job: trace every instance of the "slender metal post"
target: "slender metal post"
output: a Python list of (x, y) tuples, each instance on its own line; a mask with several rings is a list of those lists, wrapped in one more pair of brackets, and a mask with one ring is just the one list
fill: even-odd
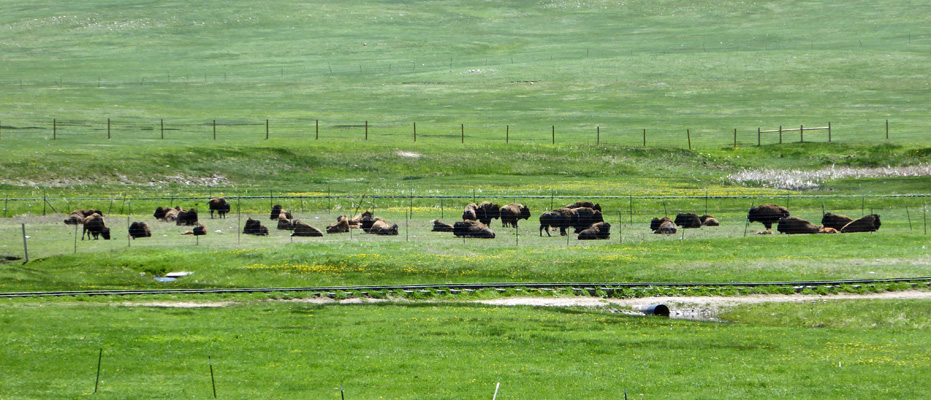
[(688, 148), (690, 151), (692, 150), (690, 136), (690, 129), (687, 129), (687, 136), (688, 144)]
[(781, 125), (779, 128), (779, 144), (782, 144), (782, 138), (783, 130)]
[(98, 389), (101, 366), (102, 360), (102, 348), (100, 348), (98, 359), (97, 375), (96, 376), (94, 393), (96, 393)]
[(555, 144), (555, 127), (553, 124), (552, 129), (552, 144)]
[(214, 398), (217, 398), (215, 382), (214, 374), (212, 366), (212, 361), (210, 356), (208, 356), (208, 361), (210, 369), (211, 377), (211, 381), (213, 390), (213, 394)]
[(57, 140), (57, 119), (53, 119), (53, 140)]
[(908, 206), (906, 204), (905, 208), (906, 208), (907, 217), (909, 225), (909, 229), (912, 230), (912, 224), (910, 218), (910, 214)]
[(506, 125), (506, 144), (509, 143), (509, 125)]
[(646, 129), (643, 129), (643, 146), (646, 147)]
[(461, 143), (464, 144), (464, 124), (461, 124)]
[(885, 122), (886, 134), (886, 138), (888, 141), (889, 137), (889, 122), (887, 118)]
[(758, 127), (758, 148), (761, 144), (761, 128)]
[(803, 143), (804, 143), (804, 126), (802, 125), (800, 125), (800, 142)]
[(23, 222), (22, 227), (22, 231), (24, 248), (25, 258), (25, 262), (28, 263), (29, 261), (28, 249), (27, 245), (26, 236), (25, 225)]
[(599, 126), (597, 127), (596, 128), (596, 145), (600, 145), (600, 126)]
[(216, 140), (216, 120), (213, 120), (213, 140)]
[(734, 142), (733, 147), (737, 148), (737, 130), (735, 127), (733, 136), (734, 138)]
[(111, 121), (109, 117), (107, 121), (107, 126), (108, 140), (112, 139), (111, 138)]
[(161, 139), (164, 140), (164, 121), (162, 118), (160, 121), (161, 137)]
[(268, 140), (269, 138), (269, 121), (270, 120), (266, 119), (266, 138), (264, 139)]
[(413, 139), (415, 143), (417, 140), (416, 122), (414, 122), (413, 125)]
[(832, 135), (831, 124), (829, 121), (828, 125), (829, 143), (832, 141)]
[(319, 120), (315, 120), (315, 140), (319, 140)]
[(369, 139), (368, 138), (368, 121), (365, 121), (365, 140)]

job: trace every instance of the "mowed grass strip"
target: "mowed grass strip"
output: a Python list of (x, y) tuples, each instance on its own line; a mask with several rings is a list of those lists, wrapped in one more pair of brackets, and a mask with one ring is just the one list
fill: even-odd
[(915, 399), (928, 390), (924, 376), (929, 363), (926, 329), (921, 329), (921, 315), (906, 310), (927, 308), (927, 301), (904, 301), (888, 306), (883, 303), (859, 301), (837, 308), (822, 304), (778, 305), (778, 310), (816, 321), (840, 320), (830, 313), (853, 307), (866, 317), (840, 327), (811, 328), (809, 323), (785, 325), (769, 314), (769, 306), (751, 306), (752, 317), (736, 317), (731, 324), (683, 321), (622, 315), (605, 310), (557, 309), (450, 304), (318, 305), (302, 303), (240, 303), (218, 308), (176, 308), (152, 303), (37, 303), (5, 300), (0, 310), (4, 328), (0, 333), (3, 395), (10, 398), (69, 398), (89, 396), (94, 392), (99, 349), (104, 350), (97, 398), (211, 397), (212, 392), (208, 358), (212, 359), (219, 398), (338, 398), (341, 385), (348, 398), (472, 398), (489, 396), (500, 381), (500, 398), (616, 398), (625, 391), (637, 398), (771, 398), (812, 399), (898, 397)]

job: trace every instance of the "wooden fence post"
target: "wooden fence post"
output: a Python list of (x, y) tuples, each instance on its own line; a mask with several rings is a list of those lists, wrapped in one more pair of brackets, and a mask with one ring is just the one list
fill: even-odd
[(509, 143), (509, 125), (506, 125), (506, 144)]
[(416, 142), (417, 140), (416, 122), (413, 122), (413, 141)]
[(643, 146), (646, 147), (646, 129), (643, 129)]

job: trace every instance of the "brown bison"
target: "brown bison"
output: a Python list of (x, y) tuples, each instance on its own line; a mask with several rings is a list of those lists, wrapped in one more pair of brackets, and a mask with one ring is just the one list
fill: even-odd
[(772, 224), (777, 222), (782, 218), (789, 217), (790, 215), (789, 211), (784, 207), (772, 204), (764, 204), (750, 208), (748, 214), (748, 220), (750, 223), (755, 222), (761, 222), (767, 230), (771, 230)]
[(214, 212), (217, 211), (220, 219), (226, 218), (226, 214), (230, 212), (231, 206), (224, 197), (220, 197), (218, 198), (211, 198), (208, 202), (208, 206), (210, 211), (211, 219), (215, 218), (214, 217)]
[(398, 235), (398, 225), (396, 224), (390, 225), (383, 219), (378, 218), (366, 232), (371, 234), (382, 235), (387, 235), (394, 236)]
[(134, 222), (128, 227), (128, 232), (129, 236), (133, 239), (141, 237), (151, 237), (151, 232), (149, 226), (144, 222)]
[(842, 233), (871, 232), (877, 231), (881, 225), (880, 217), (876, 214), (871, 214), (853, 221), (844, 226), (840, 231)]
[(577, 207), (579, 208), (570, 209), (571, 213), (570, 224), (576, 231), (573, 233), (578, 233), (590, 227), (595, 223), (604, 222), (602, 212), (588, 207)]
[(292, 220), (287, 218), (285, 214), (286, 213), (280, 213), (277, 222), (277, 229), (282, 230), (292, 230), (293, 228), (293, 224)]
[(98, 214), (103, 216), (102, 211), (92, 209), (88, 210), (80, 209), (72, 212), (63, 222), (67, 225), (78, 225), (83, 223), (84, 219), (94, 214)]
[(319, 229), (312, 226), (300, 220), (293, 220), (293, 231), (290, 236), (309, 237), (322, 237), (323, 233)]
[(599, 222), (580, 232), (578, 236), (578, 240), (604, 240), (610, 238), (610, 232), (611, 224), (604, 222)]
[(285, 210), (283, 210), (281, 205), (274, 205), (271, 210), (270, 215), (270, 220), (275, 221), (279, 220), (279, 215), (284, 214), (288, 220), (294, 219), (291, 213)]
[(678, 213), (674, 221), (677, 226), (688, 229), (696, 228), (700, 228), (702, 224), (700, 217), (694, 213)]
[(110, 228), (106, 227), (103, 216), (95, 213), (85, 218), (83, 222), (82, 241), (85, 238), (85, 234), (89, 240), (92, 235), (94, 240), (98, 240), (100, 235), (106, 240), (110, 240)]
[(202, 223), (198, 222), (196, 222), (193, 229), (182, 233), (182, 235), (190, 235), (199, 236), (206, 235), (206, 228)]
[(815, 225), (806, 220), (796, 217), (785, 217), (778, 220), (778, 224), (777, 231), (786, 234), (814, 234), (819, 233), (821, 227)]
[(833, 214), (829, 212), (824, 215), (821, 222), (824, 227), (828, 227), (833, 228), (839, 231), (848, 224), (854, 220), (846, 216), (837, 214)]
[(598, 211), (602, 211), (601, 205), (588, 201), (579, 201), (565, 206), (565, 208), (573, 209), (578, 208), (584, 207), (591, 208)]
[(181, 210), (177, 213), (176, 226), (195, 226), (198, 222), (198, 217), (197, 212), (194, 208), (189, 210)]
[(491, 220), (500, 218), (500, 209), (499, 205), (486, 201), (477, 205), (473, 203), (468, 204), (465, 208), (463, 214), (463, 220), (477, 220), (486, 225), (490, 224)]
[(158, 207), (152, 215), (158, 220), (168, 222), (172, 222), (177, 220), (177, 216), (181, 209), (180, 205), (173, 208), (169, 207)]
[(268, 228), (262, 225), (259, 221), (248, 218), (244, 225), (243, 234), (247, 234), (259, 236), (268, 236), (269, 232)]
[(840, 232), (836, 229), (829, 227), (821, 227), (818, 233), (821, 234), (835, 234)]
[(703, 216), (699, 217), (702, 226), (719, 226), (719, 221), (713, 217), (709, 215), (701, 215)]
[(511, 203), (500, 208), (500, 218), (502, 222), (502, 226), (505, 227), (511, 226), (517, 228), (519, 219), (523, 219), (528, 220), (531, 215), (530, 211), (528, 207), (518, 203)]
[(566, 236), (567, 234), (566, 230), (571, 224), (571, 220), (573, 213), (571, 209), (567, 208), (562, 208), (545, 212), (539, 216), (540, 224), (539, 232), (541, 237), (545, 229), (548, 236), (551, 236), (549, 232), (549, 228), (558, 228), (561, 236)]
[(362, 230), (367, 233), (371, 230), (375, 223), (379, 221), (384, 221), (384, 219), (380, 217), (374, 216), (371, 212), (366, 211), (362, 215), (359, 225)]
[(670, 220), (667, 219), (662, 221), (658, 227), (652, 232), (655, 234), (675, 234), (677, 231), (676, 225)]
[(349, 232), (350, 228), (349, 219), (345, 216), (341, 216), (337, 218), (337, 222), (328, 225), (325, 229), (327, 234), (345, 233)]
[(672, 222), (672, 220), (668, 217), (665, 217), (661, 218), (654, 218), (651, 220), (650, 229), (652, 231), (656, 231), (666, 222)]
[(438, 220), (433, 220), (433, 227), (431, 231), (436, 232), (453, 232), (453, 226), (442, 222)]
[(469, 220), (464, 221), (458, 221), (454, 223), (453, 230), (454, 235), (457, 237), (482, 238), (491, 239), (495, 238), (494, 232), (485, 224), (479, 221)]

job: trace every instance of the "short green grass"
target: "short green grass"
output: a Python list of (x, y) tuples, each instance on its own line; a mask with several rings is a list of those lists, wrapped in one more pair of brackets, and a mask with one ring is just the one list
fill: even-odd
[[(633, 398), (773, 398), (800, 399), (896, 397), (916, 398), (928, 391), (926, 376), (929, 363), (924, 315), (928, 301), (826, 303), (744, 307), (725, 324), (630, 316), (601, 310), (506, 307), (459, 304), (316, 305), (297, 302), (243, 302), (219, 308), (185, 309), (153, 306), (153, 302), (98, 301), (38, 302), (5, 299), (0, 307), (2, 384), (5, 398), (147, 398), (212, 397), (210, 358), (219, 398), (340, 398), (340, 386), (349, 399), (480, 398), (491, 396), (500, 381), (499, 399), (544, 397), (614, 399), (626, 392)], [(846, 320), (843, 313), (855, 309), (860, 317), (839, 325), (830, 322)], [(99, 350), (103, 350), (98, 391), (94, 394)], [(794, 315), (802, 321), (787, 323), (774, 313)], [(811, 321), (824, 321), (825, 327), (811, 327)]]

